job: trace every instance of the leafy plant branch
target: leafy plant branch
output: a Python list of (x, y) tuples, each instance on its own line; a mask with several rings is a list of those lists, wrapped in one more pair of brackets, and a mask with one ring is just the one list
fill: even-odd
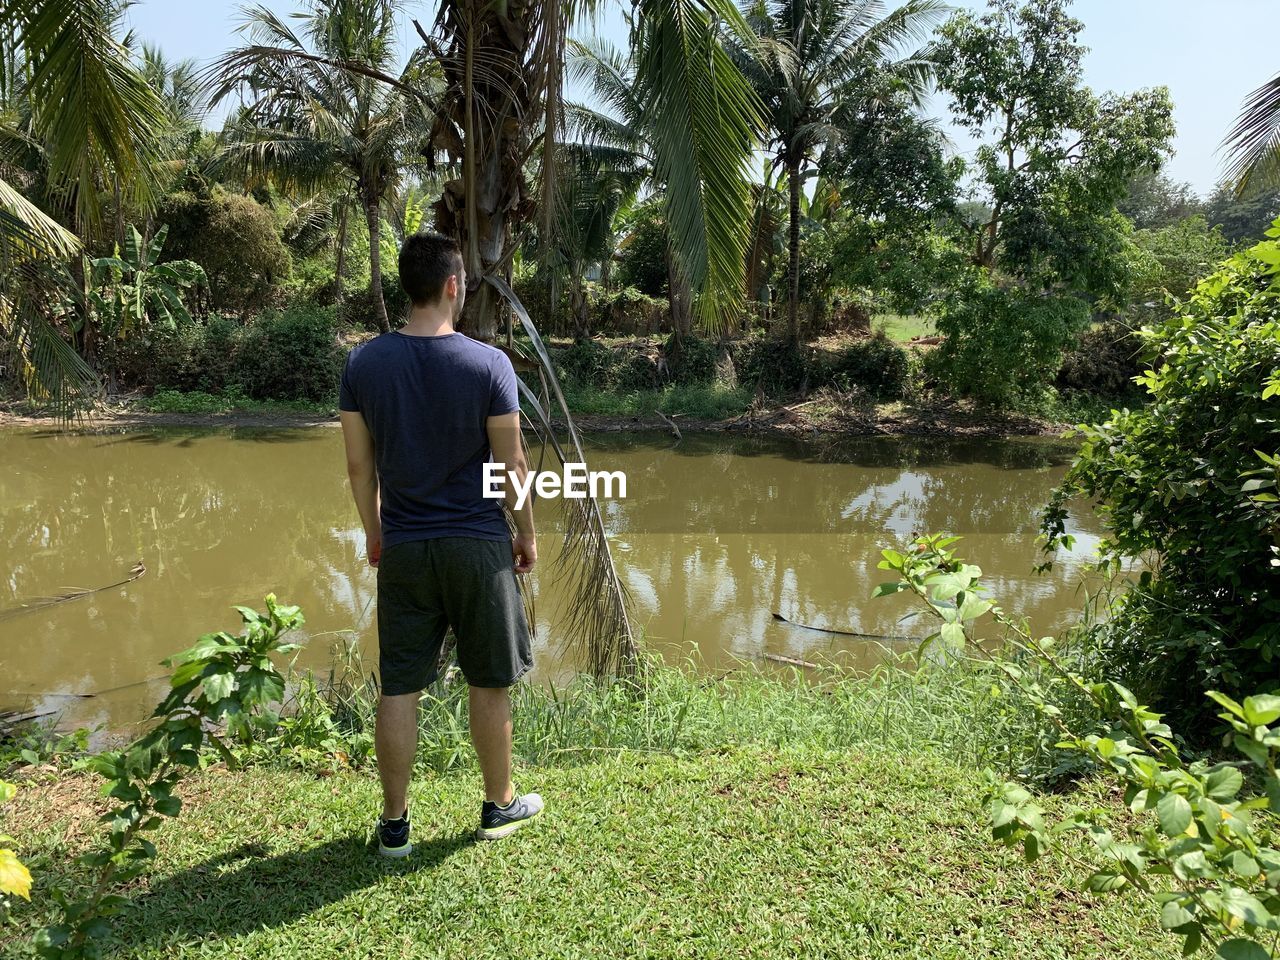
[(200, 765), (204, 748), (213, 747), (231, 765), (236, 761), (226, 739), (252, 740), (256, 732), (274, 727), (278, 719), (273, 707), (284, 695), (284, 680), (270, 658), (296, 650), (299, 645), (281, 641), (281, 635), (305, 622), (298, 607), (278, 604), (274, 595), (267, 595), (265, 614), (246, 607), (237, 607), (245, 626), (240, 636), (220, 632), (203, 635), (194, 646), (164, 663), (174, 668), (170, 691), (152, 713), (157, 725), (126, 748), (92, 757), (85, 766), (105, 778), (102, 794), (119, 802), (99, 819), (109, 827), (101, 846), (81, 856), (78, 862), (94, 871), (89, 894), (82, 900), (73, 900), (57, 889), (52, 894), (61, 911), (60, 921), (41, 930), (34, 939), (39, 956), (62, 960), (99, 956), (111, 930), (110, 919), (126, 902), (124, 897), (110, 892), (140, 874), (156, 855), (156, 845), (144, 835), (180, 813), (182, 805), (175, 791), (185, 772)]
[[(989, 799), (993, 836), (1009, 846), (1021, 844), (1028, 861), (1036, 860), (1069, 830), (1087, 832), (1103, 859), (1086, 880), (1086, 889), (1100, 894), (1132, 887), (1154, 898), (1161, 906), (1160, 926), (1182, 937), (1186, 956), (1209, 944), (1221, 960), (1274, 960), (1280, 931), (1280, 851), (1273, 845), (1280, 800), (1277, 760), (1280, 755), (1280, 695), (1260, 694), (1238, 701), (1214, 691), (1207, 695), (1224, 709), (1219, 715), (1230, 727), (1223, 742), (1243, 756), (1243, 761), (1214, 763), (1182, 758), (1175, 735), (1160, 717), (1119, 682), (1092, 682), (1067, 667), (1053, 649), (1053, 638), (1035, 639), (1024, 624), (1009, 617), (987, 597), (979, 567), (960, 561), (950, 549), (960, 538), (932, 535), (917, 539), (908, 553), (886, 550), (879, 568), (898, 573), (899, 580), (877, 587), (877, 597), (908, 590), (922, 601), (941, 624), (921, 647), (940, 641), (951, 649), (967, 649), (996, 667), (1063, 736), (1058, 748), (1077, 751), (1123, 783), (1125, 803), (1133, 813), (1155, 812), (1155, 824), (1147, 820), (1120, 840), (1103, 823), (1104, 811), (1081, 812), (1047, 828), (1043, 809), (1024, 786), (992, 778)], [(987, 649), (974, 637), (973, 624), (986, 615), (1006, 629), (1006, 648), (1048, 668), (1050, 686), (1067, 684), (1084, 695), (1096, 711), (1115, 726), (1106, 736), (1074, 732), (1042, 682), (1003, 653)]]

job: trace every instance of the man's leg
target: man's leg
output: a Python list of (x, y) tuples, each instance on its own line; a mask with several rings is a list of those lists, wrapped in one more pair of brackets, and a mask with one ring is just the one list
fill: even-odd
[(403, 816), (407, 808), (407, 791), (418, 740), (418, 706), (420, 694), (416, 693), (381, 697), (378, 706), (375, 737), (378, 768), (383, 792), (383, 819), (388, 820), (398, 819)]
[(469, 686), (469, 708), (471, 737), (482, 771), (486, 800), (505, 807), (514, 798), (511, 778), (512, 722), (509, 691), (506, 687), (492, 688)]

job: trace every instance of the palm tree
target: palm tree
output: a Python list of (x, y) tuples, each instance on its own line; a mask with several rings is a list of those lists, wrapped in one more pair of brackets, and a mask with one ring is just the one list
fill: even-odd
[[(565, 118), (569, 133), (575, 138), (582, 149), (634, 172), (644, 189), (668, 195), (657, 175), (658, 164), (652, 132), (644, 125), (653, 119), (646, 107), (647, 93), (640, 85), (636, 67), (637, 56), (625, 55), (606, 41), (594, 39), (587, 42), (570, 41), (567, 65), (571, 76), (588, 84), (596, 100), (604, 106), (603, 110), (577, 103), (566, 103)], [(668, 279), (668, 300), (672, 329), (678, 339), (691, 333), (693, 304), (685, 265), (668, 229), (665, 262)]]
[[(264, 41), (223, 59), (219, 67), (225, 78), (258, 72), (264, 101), (270, 101), (268, 85), (284, 90), (312, 72), (323, 79), (318, 94), (342, 72), (346, 84), (372, 77), (431, 111), (428, 167), (442, 159), (458, 175), (447, 181), (434, 211), (436, 228), (460, 241), (471, 286), (461, 326), (475, 338), (494, 339), (504, 302), (519, 321), (528, 341), (519, 356), (509, 319), (507, 345), (517, 356), (517, 369), (539, 372), (541, 397), (522, 384), (539, 435), (560, 461), (586, 459), (542, 338), (510, 288), (511, 268), (523, 231), (541, 206), (544, 236), (551, 234), (556, 190), (556, 144), (563, 124), (562, 87), (566, 34), (583, 9), (574, 0), (443, 0), (431, 32), (413, 23), (424, 43), (415, 59), (431, 58), (444, 74), (443, 91), (429, 91), (413, 77), (390, 75), (385, 62), (339, 49), (308, 50), (279, 24)], [(733, 322), (742, 302), (746, 225), (750, 200), (748, 168), (762, 118), (756, 96), (723, 44), (726, 30), (749, 48), (753, 34), (732, 0), (637, 0), (632, 11), (637, 80), (646, 91), (646, 127), (651, 133), (658, 176), (669, 187), (663, 199), (673, 239), (683, 255), (704, 323), (713, 328)], [(591, 499), (572, 500), (564, 558), (577, 589), (567, 624), (594, 673), (603, 676), (636, 666), (636, 649), (598, 504)], [(310, 137), (292, 135), (272, 141), (257, 153), (312, 156)], [(569, 431), (567, 448), (560, 443), (549, 415), (553, 398)], [(526, 174), (541, 156), (540, 205)], [(334, 0), (333, 6), (352, 6), (356, 0)]]
[[(247, 184), (270, 183), (286, 191), (312, 195), (323, 193), (335, 197), (341, 235), (345, 238), (347, 197), (363, 212), (369, 232), (371, 286), (377, 324), (383, 332), (391, 329), (381, 288), (381, 212), (402, 179), (414, 146), (414, 137), (425, 126), (419, 97), (405, 91), (412, 84), (425, 91), (427, 79), (423, 61), (414, 57), (394, 78), (397, 19), (401, 0), (314, 0), (304, 13), (295, 14), (303, 28), (297, 32), (264, 6), (247, 8), (242, 30), (251, 42), (222, 56), (209, 70), (214, 104), (235, 91), (248, 91), (248, 100), (224, 131), (221, 164), (240, 173)], [(344, 261), (341, 242), (337, 262)]]
[(96, 237), (103, 226), (103, 189), (116, 179), (124, 185), (123, 196), (142, 207), (153, 201), (165, 108), (116, 36), (122, 5), (114, 0), (0, 0), (0, 157), (0, 335), (14, 356), (30, 393), (52, 400), (65, 414), (73, 400), (98, 386), (94, 373), (39, 307), (57, 294), (56, 266), (80, 250), (81, 239), (26, 197), (33, 176), (21, 160), (38, 157), (41, 193), (57, 203), (57, 211), (83, 236)]
[(850, 99), (864, 97), (878, 89), (906, 89), (922, 100), (932, 75), (931, 52), (926, 48), (898, 56), (904, 44), (921, 41), (949, 10), (940, 0), (910, 0), (887, 15), (882, 0), (756, 0), (746, 17), (762, 41), (759, 51), (741, 50), (736, 56), (767, 110), (768, 146), (777, 167), (785, 171), (788, 193), (788, 335), (798, 340), (800, 198), (805, 180), (814, 173), (812, 165), (820, 150), (840, 138), (840, 114), (851, 107)]
[(1223, 144), (1229, 151), (1228, 179), (1236, 184), (1237, 192), (1241, 195), (1254, 183), (1280, 185), (1280, 74), (1277, 75), (1250, 94), (1234, 127)]

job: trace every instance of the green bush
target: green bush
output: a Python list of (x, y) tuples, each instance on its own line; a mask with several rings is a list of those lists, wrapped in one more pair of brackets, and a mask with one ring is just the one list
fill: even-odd
[(668, 316), (668, 304), (665, 298), (650, 297), (634, 287), (625, 287), (615, 291), (599, 291), (592, 304), (595, 327), (599, 332), (614, 334), (649, 335), (659, 332)]
[(1135, 382), (1144, 369), (1142, 342), (1128, 326), (1117, 320), (1110, 320), (1093, 327), (1083, 333), (1076, 346), (1064, 355), (1055, 383), (1059, 388), (1084, 392), (1107, 398), (1125, 398), (1137, 394)]
[(673, 336), (667, 339), (664, 352), (670, 378), (680, 384), (710, 384), (716, 379), (716, 364), (719, 348), (716, 342), (690, 335), (678, 340)]
[(979, 276), (962, 285), (940, 311), (936, 328), (946, 338), (933, 356), (934, 372), (949, 390), (997, 407), (1013, 407), (1039, 396), (1054, 380), (1065, 352), (1091, 321), (1089, 305), (1076, 297), (1042, 294), (1024, 288), (999, 286)]
[(210, 193), (179, 192), (165, 196), (158, 213), (159, 221), (171, 225), (164, 259), (188, 259), (202, 265), (208, 278), (208, 307), (214, 310), (244, 312), (263, 308), (270, 301), (280, 282), (289, 276), (292, 266), (290, 253), (282, 241), (280, 227), (271, 209), (258, 203), (251, 196), (229, 193), (216, 185)]
[(248, 397), (260, 400), (304, 400), (322, 402), (333, 399), (345, 356), (337, 342), (334, 309), (307, 306), (263, 315), (244, 329), (236, 356), (235, 383)]
[(606, 391), (628, 391), (656, 389), (663, 381), (655, 351), (606, 346), (596, 340), (580, 340), (567, 347), (554, 351), (553, 360), (564, 384), (575, 387)]
[(731, 352), (741, 386), (760, 391), (769, 396), (782, 396), (794, 394), (817, 384), (817, 378), (813, 376), (815, 351), (788, 339), (757, 334), (743, 338), (732, 345)]
[(825, 382), (840, 389), (861, 388), (874, 398), (881, 400), (900, 400), (908, 393), (911, 377), (911, 366), (908, 351), (892, 341), (880, 331), (872, 336), (850, 344), (828, 358), (823, 373)]
[[(1236, 256), (1199, 284), (1180, 313), (1156, 327), (1142, 330), (1151, 370), (1141, 379), (1149, 400), (1143, 408), (1116, 412), (1102, 425), (1083, 428), (1083, 447), (1044, 518), (1051, 544), (1065, 541), (1066, 500), (1076, 497), (1097, 498), (1109, 533), (1100, 548), (1107, 563), (1142, 557), (1153, 560), (1121, 602), (1108, 630), (1119, 676), (1146, 699), (1189, 721), (1209, 721), (1202, 695), (1213, 688), (1233, 697), (1276, 689), (1280, 656), (1280, 425), (1280, 244), (1274, 238)], [(1270, 235), (1280, 239), (1280, 225)]]

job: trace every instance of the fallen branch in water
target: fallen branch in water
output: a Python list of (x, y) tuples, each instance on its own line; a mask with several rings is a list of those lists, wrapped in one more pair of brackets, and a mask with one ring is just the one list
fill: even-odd
[(123, 586), (137, 580), (147, 572), (144, 562), (140, 559), (130, 571), (129, 576), (113, 583), (94, 588), (79, 588), (69, 589), (59, 595), (39, 598), (0, 612), (0, 620), (5, 620), (26, 613), (63, 603), (81, 599), (99, 592)]
[(669, 426), (677, 440), (682, 440), (682, 436), (680, 430), (673, 420), (665, 415), (660, 411), (655, 409), (654, 413), (660, 418)]
[(921, 642), (923, 638), (914, 636), (896, 635), (884, 635), (865, 633), (840, 629), (818, 627), (789, 620), (775, 611), (772, 615), (775, 620), (782, 623), (808, 630), (830, 634), (855, 637), (862, 639)]
[(763, 654), (764, 659), (799, 667), (819, 669), (821, 665), (811, 662), (786, 656), (768, 653)]

